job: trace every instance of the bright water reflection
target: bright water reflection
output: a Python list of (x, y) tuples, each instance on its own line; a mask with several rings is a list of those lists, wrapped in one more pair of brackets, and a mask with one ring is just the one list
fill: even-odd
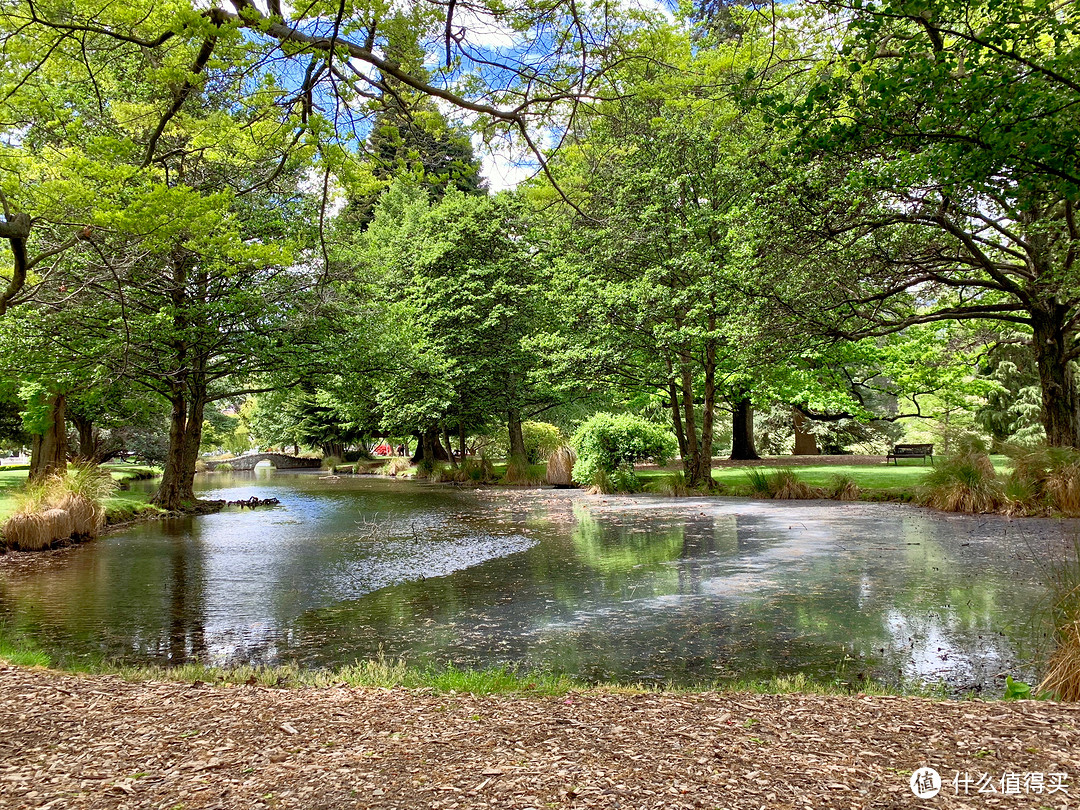
[(209, 475), (199, 483), (204, 497), (278, 497), (283, 507), (144, 524), (64, 553), (26, 574), (0, 569), (0, 623), (6, 632), (29, 636), (61, 662), (101, 656), (127, 661), (298, 662), (305, 667), (334, 666), (383, 652), (419, 663), (524, 664), (598, 679), (700, 681), (729, 676), (755, 677), (800, 672), (819, 677), (948, 680), (955, 686), (992, 685), (1004, 670), (1031, 678), (1031, 661), (1044, 650), (1042, 561), (1058, 553), (1075, 523), (941, 515), (905, 506), (606, 497), (556, 491), (474, 490), (364, 478), (324, 481), (314, 475), (259, 472)]

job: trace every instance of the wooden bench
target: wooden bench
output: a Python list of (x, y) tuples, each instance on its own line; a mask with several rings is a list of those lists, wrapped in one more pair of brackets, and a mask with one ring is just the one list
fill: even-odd
[(899, 459), (916, 458), (929, 458), (933, 466), (933, 444), (897, 444), (886, 457), (886, 461), (893, 460), (896, 466)]

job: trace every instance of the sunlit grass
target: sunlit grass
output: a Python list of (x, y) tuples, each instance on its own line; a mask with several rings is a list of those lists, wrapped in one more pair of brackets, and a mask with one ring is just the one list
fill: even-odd
[[(131, 682), (165, 682), (198, 683), (221, 687), (251, 685), (281, 689), (344, 686), (363, 688), (402, 688), (442, 694), (563, 696), (586, 691), (599, 691), (620, 694), (679, 694), (724, 693), (911, 696), (945, 700), (951, 696), (945, 684), (925, 684), (914, 680), (891, 685), (866, 679), (816, 679), (800, 674), (751, 679), (716, 679), (689, 686), (672, 683), (590, 682), (565, 674), (498, 666), (478, 669), (455, 667), (423, 667), (381, 655), (334, 669), (303, 669), (295, 665), (215, 667), (193, 662), (173, 667), (115, 664), (103, 659), (83, 660), (61, 669), (78, 674), (115, 676)], [(51, 666), (51, 657), (22, 636), (5, 637), (0, 627), (0, 659), (21, 666)]]

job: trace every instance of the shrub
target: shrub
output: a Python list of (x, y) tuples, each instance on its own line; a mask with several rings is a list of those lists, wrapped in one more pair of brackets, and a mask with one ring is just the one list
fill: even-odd
[(572, 473), (577, 457), (573, 448), (567, 445), (562, 445), (554, 450), (547, 459), (546, 474), (546, 480), (548, 484), (559, 487), (569, 487), (573, 485)]
[(676, 442), (674, 436), (665, 429), (639, 417), (627, 414), (598, 413), (585, 422), (574, 435), (572, 443), (578, 455), (573, 471), (573, 481), (584, 484), (594, 484), (594, 476), (601, 471), (611, 475), (623, 464), (631, 468), (634, 463), (650, 458), (662, 466), (675, 454)]
[(338, 466), (340, 466), (343, 462), (342, 458), (335, 455), (330, 455), (324, 457), (321, 461), (321, 467), (327, 470), (333, 474)]
[(610, 473), (610, 479), (613, 491), (623, 493), (633, 493), (642, 491), (642, 486), (631, 465), (623, 461), (614, 471)]
[(983, 452), (974, 447), (969, 450), (946, 458), (924, 478), (919, 500), (925, 505), (946, 511), (969, 513), (981, 513), (994, 511), (1004, 504), (1004, 489), (988, 456)]

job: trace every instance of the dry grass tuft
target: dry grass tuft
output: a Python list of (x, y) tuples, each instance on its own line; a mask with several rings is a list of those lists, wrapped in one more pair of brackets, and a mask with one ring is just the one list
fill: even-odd
[(1067, 516), (1080, 516), (1080, 452), (1073, 448), (1045, 447), (1034, 448), (1015, 448), (1009, 452), (1013, 465), (1013, 470), (1007, 483), (1008, 511), (1014, 514), (1048, 514), (1057, 512)]
[(1058, 630), (1058, 645), (1049, 662), (1049, 667), (1037, 691), (1051, 693), (1057, 700), (1073, 702), (1080, 701), (1080, 616)]
[(52, 536), (52, 541), (62, 541), (71, 538), (73, 531), (73, 522), (71, 514), (66, 510), (59, 508), (51, 508), (42, 513), (41, 516), (46, 523)]
[(947, 459), (926, 476), (920, 500), (924, 505), (945, 511), (973, 514), (997, 511), (1005, 502), (1004, 489), (989, 458), (985, 453), (973, 450)]
[(550, 485), (565, 488), (575, 486), (571, 476), (577, 456), (573, 448), (567, 445), (562, 445), (551, 452), (547, 460), (546, 475), (546, 482)]
[(834, 500), (845, 501), (855, 501), (859, 499), (861, 492), (860, 488), (854, 479), (846, 475), (836, 475), (831, 478), (827, 491), (828, 497)]
[(16, 512), (2, 525), (2, 534), (6, 545), (12, 548), (27, 551), (41, 550), (49, 547), (53, 540), (53, 535), (49, 520), (41, 512)]
[(67, 540), (73, 536), (96, 537), (105, 525), (104, 501), (116, 490), (117, 484), (109, 474), (92, 465), (72, 464), (65, 475), (54, 475), (42, 481), (31, 483), (19, 497), (20, 503), (16, 511), (1, 528), (6, 544), (25, 550), (37, 550), (49, 547), (53, 542)]
[(396, 477), (401, 474), (407, 472), (412, 466), (409, 460), (403, 457), (393, 457), (378, 470), (378, 474), (392, 477)]
[(58, 508), (65, 510), (72, 518), (72, 534), (88, 537), (96, 537), (105, 526), (105, 509), (98, 503), (91, 501), (81, 494), (73, 493), (67, 493), (58, 504)]
[(769, 481), (769, 490), (772, 498), (784, 500), (799, 500), (816, 498), (821, 496), (820, 492), (799, 478), (791, 468), (781, 468), (771, 475)]

